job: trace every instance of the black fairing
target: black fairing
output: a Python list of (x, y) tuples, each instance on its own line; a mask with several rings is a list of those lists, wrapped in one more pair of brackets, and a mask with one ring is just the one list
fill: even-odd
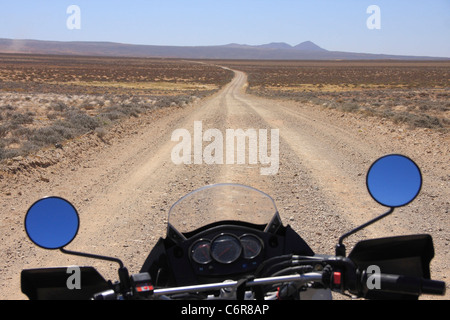
[[(359, 270), (366, 270), (369, 266), (374, 265), (378, 266), (382, 274), (393, 274), (430, 279), (430, 263), (434, 256), (434, 249), (431, 235), (409, 235), (407, 236), (400, 236), (362, 241), (356, 244), (349, 257), (358, 267)], [(370, 299), (417, 299), (419, 296), (411, 295), (402, 295), (383, 292), (382, 290), (370, 290), (366, 293), (365, 298)]]
[(21, 274), (21, 288), (23, 293), (31, 300), (90, 300), (94, 294), (110, 289), (108, 282), (92, 267), (80, 267), (81, 289), (71, 289), (67, 288), (67, 281), (70, 276), (67, 272), (68, 267), (62, 267), (58, 268), (48, 268), (23, 270)]
[[(265, 226), (254, 225), (236, 222), (233, 224), (224, 225), (218, 224), (214, 226), (204, 227), (198, 230), (185, 234), (187, 240), (181, 243), (176, 243), (167, 238), (166, 239), (160, 238), (144, 263), (140, 272), (149, 272), (155, 286), (158, 287), (192, 285), (204, 283), (223, 281), (227, 279), (238, 279), (243, 276), (252, 274), (262, 261), (274, 257), (289, 254), (309, 256), (313, 256), (314, 252), (300, 236), (289, 226), (281, 226), (274, 235), (263, 231)], [(189, 258), (189, 248), (191, 244), (200, 238), (206, 237), (210, 234), (219, 234), (224, 232), (229, 233), (241, 234), (251, 233), (256, 235), (264, 241), (264, 251), (261, 255), (260, 259), (255, 260), (255, 267), (242, 270), (238, 268), (233, 271), (226, 274), (220, 274), (220, 265), (210, 274), (201, 273), (197, 272), (195, 263)], [(234, 265), (223, 265), (228, 269), (233, 269)]]

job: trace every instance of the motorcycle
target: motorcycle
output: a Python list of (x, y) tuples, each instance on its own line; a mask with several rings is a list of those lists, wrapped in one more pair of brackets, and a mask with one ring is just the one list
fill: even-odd
[[(283, 224), (273, 199), (263, 192), (248, 186), (233, 184), (216, 184), (198, 189), (181, 198), (170, 208), (166, 238), (160, 238), (145, 260), (139, 273), (130, 275), (121, 259), (64, 249), (77, 235), (80, 221), (77, 211), (70, 202), (58, 197), (41, 198), (31, 206), (25, 217), (25, 230), (30, 240), (40, 247), (72, 255), (117, 262), (119, 282), (106, 281), (95, 268), (87, 266), (72, 268), (73, 274), (66, 268), (48, 268), (23, 270), (21, 274), (21, 290), (30, 299), (77, 299), (110, 300), (147, 299), (152, 300), (269, 300), (332, 299), (332, 292), (367, 299), (416, 299), (422, 294), (445, 295), (446, 282), (431, 280), (429, 265), (434, 256), (433, 238), (426, 234), (399, 236), (359, 241), (347, 256), (344, 240), (355, 233), (393, 213), (394, 209), (409, 204), (420, 192), (422, 185), (421, 171), (410, 158), (395, 153), (380, 158), (371, 165), (366, 178), (366, 183), (370, 196), (388, 211), (341, 236), (335, 249), (335, 255), (323, 255), (315, 253), (298, 233), (289, 226)], [(78, 288), (69, 285), (74, 275), (83, 280)]]

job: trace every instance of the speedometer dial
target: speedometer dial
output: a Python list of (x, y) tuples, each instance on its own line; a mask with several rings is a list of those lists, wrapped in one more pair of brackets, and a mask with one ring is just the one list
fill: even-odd
[(192, 247), (191, 252), (191, 256), (194, 261), (200, 264), (207, 264), (212, 261), (210, 253), (210, 247), (211, 245), (209, 240), (198, 240)]
[(245, 235), (240, 238), (243, 247), (244, 257), (247, 259), (253, 259), (259, 255), (261, 253), (262, 249), (262, 242), (258, 237), (251, 235)]
[(211, 248), (211, 255), (213, 259), (220, 263), (229, 264), (235, 261), (240, 257), (242, 250), (241, 244), (238, 238), (231, 235), (225, 234), (217, 237), (212, 241)]

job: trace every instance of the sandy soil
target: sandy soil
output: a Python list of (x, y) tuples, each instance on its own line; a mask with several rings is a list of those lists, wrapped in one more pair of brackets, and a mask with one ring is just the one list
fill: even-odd
[[(185, 194), (204, 185), (223, 182), (233, 182), (251, 185), (271, 195), (276, 202), (284, 223), (292, 225), (317, 253), (332, 254), (340, 234), (386, 211), (369, 197), (365, 184), (365, 174), (371, 163), (387, 153), (403, 153), (418, 162), (424, 176), (424, 183), (421, 194), (411, 205), (398, 210), (390, 217), (349, 238), (346, 242), (349, 252), (353, 244), (362, 239), (403, 234), (428, 233), (433, 236), (436, 254), (432, 264), (432, 278), (449, 282), (449, 181), (450, 145), (449, 136), (424, 129), (410, 130), (382, 119), (370, 118), (293, 102), (269, 100), (245, 94), (246, 75), (237, 71), (234, 80), (217, 94), (185, 108), (168, 108), (143, 116), (121, 122), (100, 140), (94, 133), (64, 144), (63, 149), (49, 149), (24, 159), (20, 159), (0, 168), (0, 299), (26, 299), (20, 290), (20, 271), (26, 268), (73, 265), (93, 265), (107, 278), (116, 279), (117, 264), (63, 255), (57, 251), (46, 251), (34, 246), (27, 238), (22, 224), (28, 207), (43, 196), (56, 195), (66, 198), (76, 206), (80, 214), (81, 224), (78, 236), (66, 249), (118, 257), (124, 261), (131, 273), (138, 272), (142, 263), (158, 238), (165, 235), (168, 210), (173, 203)], [(202, 121), (204, 131), (212, 127), (223, 132), (227, 129), (280, 129), (280, 166), (277, 175), (260, 175), (260, 165), (195, 165), (175, 165), (171, 159), (171, 151), (178, 142), (171, 141), (172, 131), (181, 128), (193, 132), (194, 121)]]

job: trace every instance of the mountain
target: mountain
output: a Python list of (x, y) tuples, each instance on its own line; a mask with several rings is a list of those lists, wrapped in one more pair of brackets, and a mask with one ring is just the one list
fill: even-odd
[(290, 45), (283, 42), (272, 42), (274, 43), (265, 44), (257, 46), (257, 47), (261, 48), (278, 49), (290, 49), (294, 48)]
[(328, 51), (320, 47), (314, 43), (310, 41), (306, 41), (299, 44), (294, 47), (293, 48), (297, 50), (312, 51), (323, 51), (321, 52)]
[(256, 46), (256, 47), (261, 48), (275, 49), (284, 50), (291, 50), (308, 51), (312, 52), (313, 51), (323, 51), (321, 52), (327, 51), (310, 41), (306, 41), (294, 46), (292, 46), (286, 43), (282, 42), (275, 42)]
[(322, 48), (310, 41), (303, 42), (295, 46), (284, 43), (272, 43), (260, 45), (231, 44), (214, 46), (170, 46), (138, 45), (107, 42), (67, 42), (34, 40), (0, 39), (0, 53), (52, 54), (63, 55), (115, 56), (120, 57), (139, 57), (201, 59), (239, 59), (272, 60), (357, 60), (380, 59), (417, 60), (446, 60), (450, 58), (440, 58), (373, 54), (330, 51)]

